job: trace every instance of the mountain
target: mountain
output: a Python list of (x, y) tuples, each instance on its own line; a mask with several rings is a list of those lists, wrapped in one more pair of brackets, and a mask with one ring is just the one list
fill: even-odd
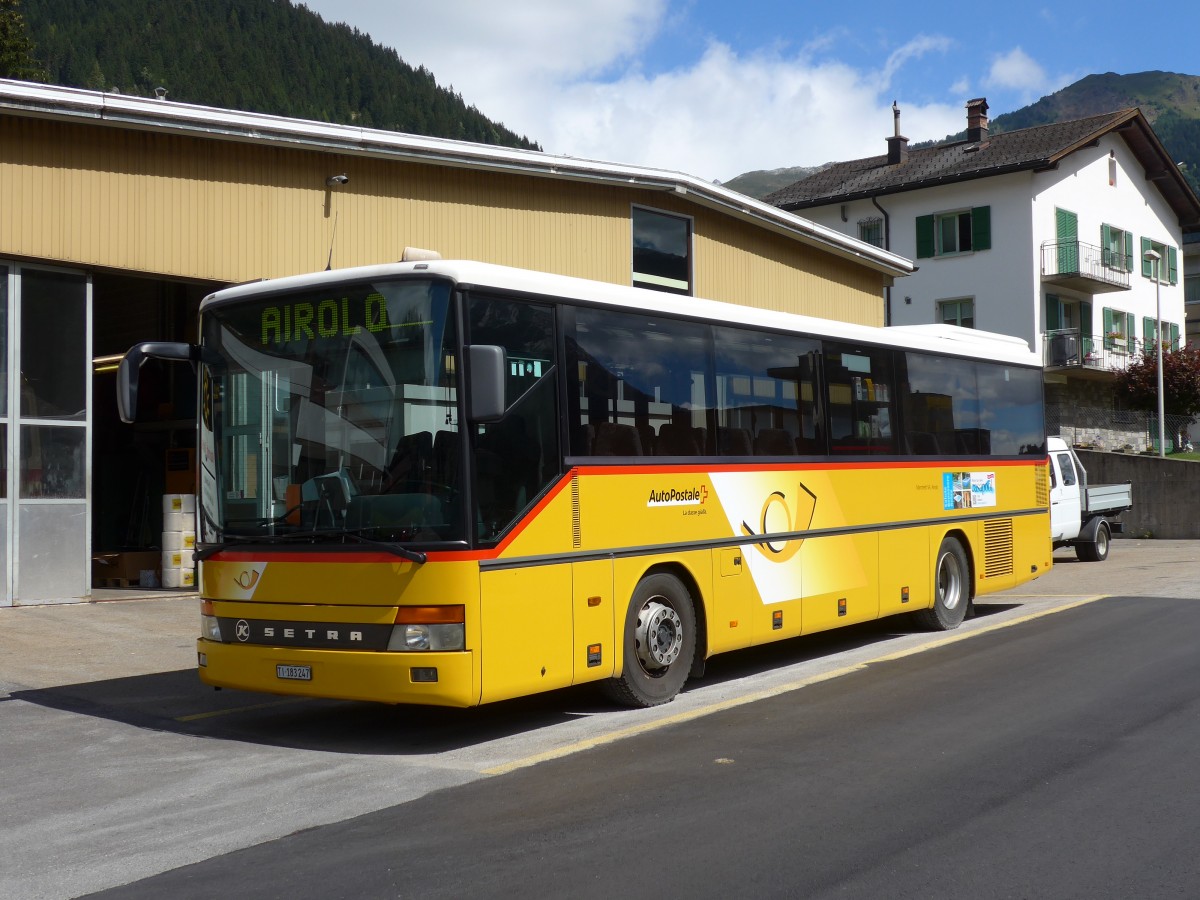
[[(994, 133), (1077, 119), (1133, 107), (1139, 107), (1172, 157), (1182, 165), (1181, 170), (1195, 191), (1200, 194), (1200, 77), (1155, 71), (1124, 75), (1110, 73), (1088, 76), (1030, 105), (991, 119), (988, 127)], [(731, 180), (724, 185), (757, 198), (796, 181), (815, 170), (798, 167), (793, 169), (778, 169), (768, 173), (748, 172)], [(764, 174), (786, 178), (786, 172), (796, 176), (778, 183), (757, 177)], [(966, 139), (964, 131), (944, 138), (946, 142)], [(914, 149), (942, 142), (927, 141), (911, 145)]]
[(152, 97), (159, 86), (166, 88), (168, 100), (537, 150), (538, 145), (491, 120), (451, 89), (439, 86), (430, 70), (409, 66), (393, 50), (374, 43), (368, 35), (346, 25), (328, 23), (307, 8), (285, 0), (19, 0), (36, 62), (45, 69), (50, 83)]
[(765, 170), (757, 170), (741, 174), (728, 182), (724, 182), (723, 186), (755, 198), (760, 199), (775, 191), (788, 186), (817, 171), (822, 167), (804, 167), (800, 166)]
[[(1039, 125), (1071, 120), (1137, 106), (1175, 161), (1182, 164), (1181, 170), (1194, 190), (1200, 193), (1200, 77), (1159, 71), (1125, 75), (1110, 73), (1087, 76), (1079, 81), (1026, 107), (998, 116), (989, 123), (992, 131), (1011, 131)], [(963, 139), (963, 132), (947, 139)]]

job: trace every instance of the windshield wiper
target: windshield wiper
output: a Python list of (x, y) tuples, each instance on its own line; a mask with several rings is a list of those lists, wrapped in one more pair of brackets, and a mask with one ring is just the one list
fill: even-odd
[(292, 532), (279, 535), (227, 535), (224, 541), (212, 544), (198, 545), (194, 556), (195, 560), (203, 560), (236, 544), (268, 544), (301, 543), (309, 539), (347, 538), (355, 542), (380, 549), (409, 561), (420, 564), (426, 562), (427, 556), (424, 552), (413, 550), (395, 543), (375, 540), (355, 532), (341, 529), (323, 529)]

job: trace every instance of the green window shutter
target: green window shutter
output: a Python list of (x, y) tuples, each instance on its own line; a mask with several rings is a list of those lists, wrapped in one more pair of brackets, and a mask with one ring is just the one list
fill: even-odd
[(1056, 238), (1059, 243), (1075, 243), (1078, 238), (1078, 218), (1076, 214), (1067, 210), (1056, 208), (1055, 212), (1056, 218)]
[(1175, 350), (1179, 350), (1179, 343), (1180, 329), (1178, 324), (1171, 323), (1169, 327), (1169, 337), (1170, 349)]
[(1156, 320), (1148, 317), (1143, 317), (1142, 321), (1143, 325), (1143, 338), (1144, 344), (1148, 347), (1152, 345), (1155, 339)]
[(1133, 273), (1133, 236), (1131, 232), (1124, 232), (1125, 267), (1125, 272)]
[(926, 215), (916, 217), (916, 252), (917, 258), (929, 258), (934, 256), (934, 215)]
[(1088, 339), (1089, 349), (1090, 347), (1090, 339), (1093, 333), (1092, 312), (1092, 304), (1086, 300), (1079, 303), (1080, 315), (1079, 314), (1081, 337)]
[(1173, 246), (1166, 247), (1167, 253), (1167, 269), (1169, 277), (1169, 283), (1173, 285), (1178, 283), (1178, 270), (1177, 249)]
[(1111, 235), (1112, 229), (1106, 224), (1102, 224), (1100, 242), (1102, 253), (1102, 265), (1109, 267), (1115, 267), (1118, 261), (1114, 259), (1111, 250)]
[(990, 228), (990, 206), (972, 208), (972, 248), (976, 251), (991, 249)]
[(1045, 304), (1046, 318), (1046, 331), (1054, 331), (1061, 328), (1061, 319), (1059, 298), (1055, 295), (1047, 295)]
[(1110, 349), (1114, 348), (1114, 341), (1108, 336), (1116, 330), (1114, 327), (1114, 311), (1110, 308), (1103, 308), (1103, 340), (1105, 348)]
[(1151, 242), (1149, 238), (1141, 237), (1141, 267), (1143, 277), (1152, 278), (1154, 274), (1152, 264), (1150, 260), (1146, 259), (1146, 254), (1151, 248)]

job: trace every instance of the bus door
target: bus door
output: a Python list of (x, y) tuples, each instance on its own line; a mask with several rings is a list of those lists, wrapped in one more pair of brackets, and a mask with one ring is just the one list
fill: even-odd
[(551, 305), (473, 293), (467, 297), (468, 344), (503, 346), (508, 361), (505, 377), (506, 412), (498, 420), (470, 424), (471, 509), (476, 547), (496, 555), (481, 562), (480, 592), (482, 703), (572, 684), (573, 678), (573, 565), (552, 559), (572, 549), (569, 512), (562, 503), (538, 504), (564, 474), (559, 435), (555, 314)]

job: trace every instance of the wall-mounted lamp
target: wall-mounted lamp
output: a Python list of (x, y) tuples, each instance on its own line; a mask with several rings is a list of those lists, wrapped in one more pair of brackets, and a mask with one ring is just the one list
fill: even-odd
[(348, 175), (344, 173), (330, 176), (326, 180), (326, 186), (331, 188), (337, 186), (341, 186), (346, 185), (349, 181)]
[(912, 299), (910, 296), (905, 296), (904, 299), (904, 303), (907, 305), (911, 305)]

